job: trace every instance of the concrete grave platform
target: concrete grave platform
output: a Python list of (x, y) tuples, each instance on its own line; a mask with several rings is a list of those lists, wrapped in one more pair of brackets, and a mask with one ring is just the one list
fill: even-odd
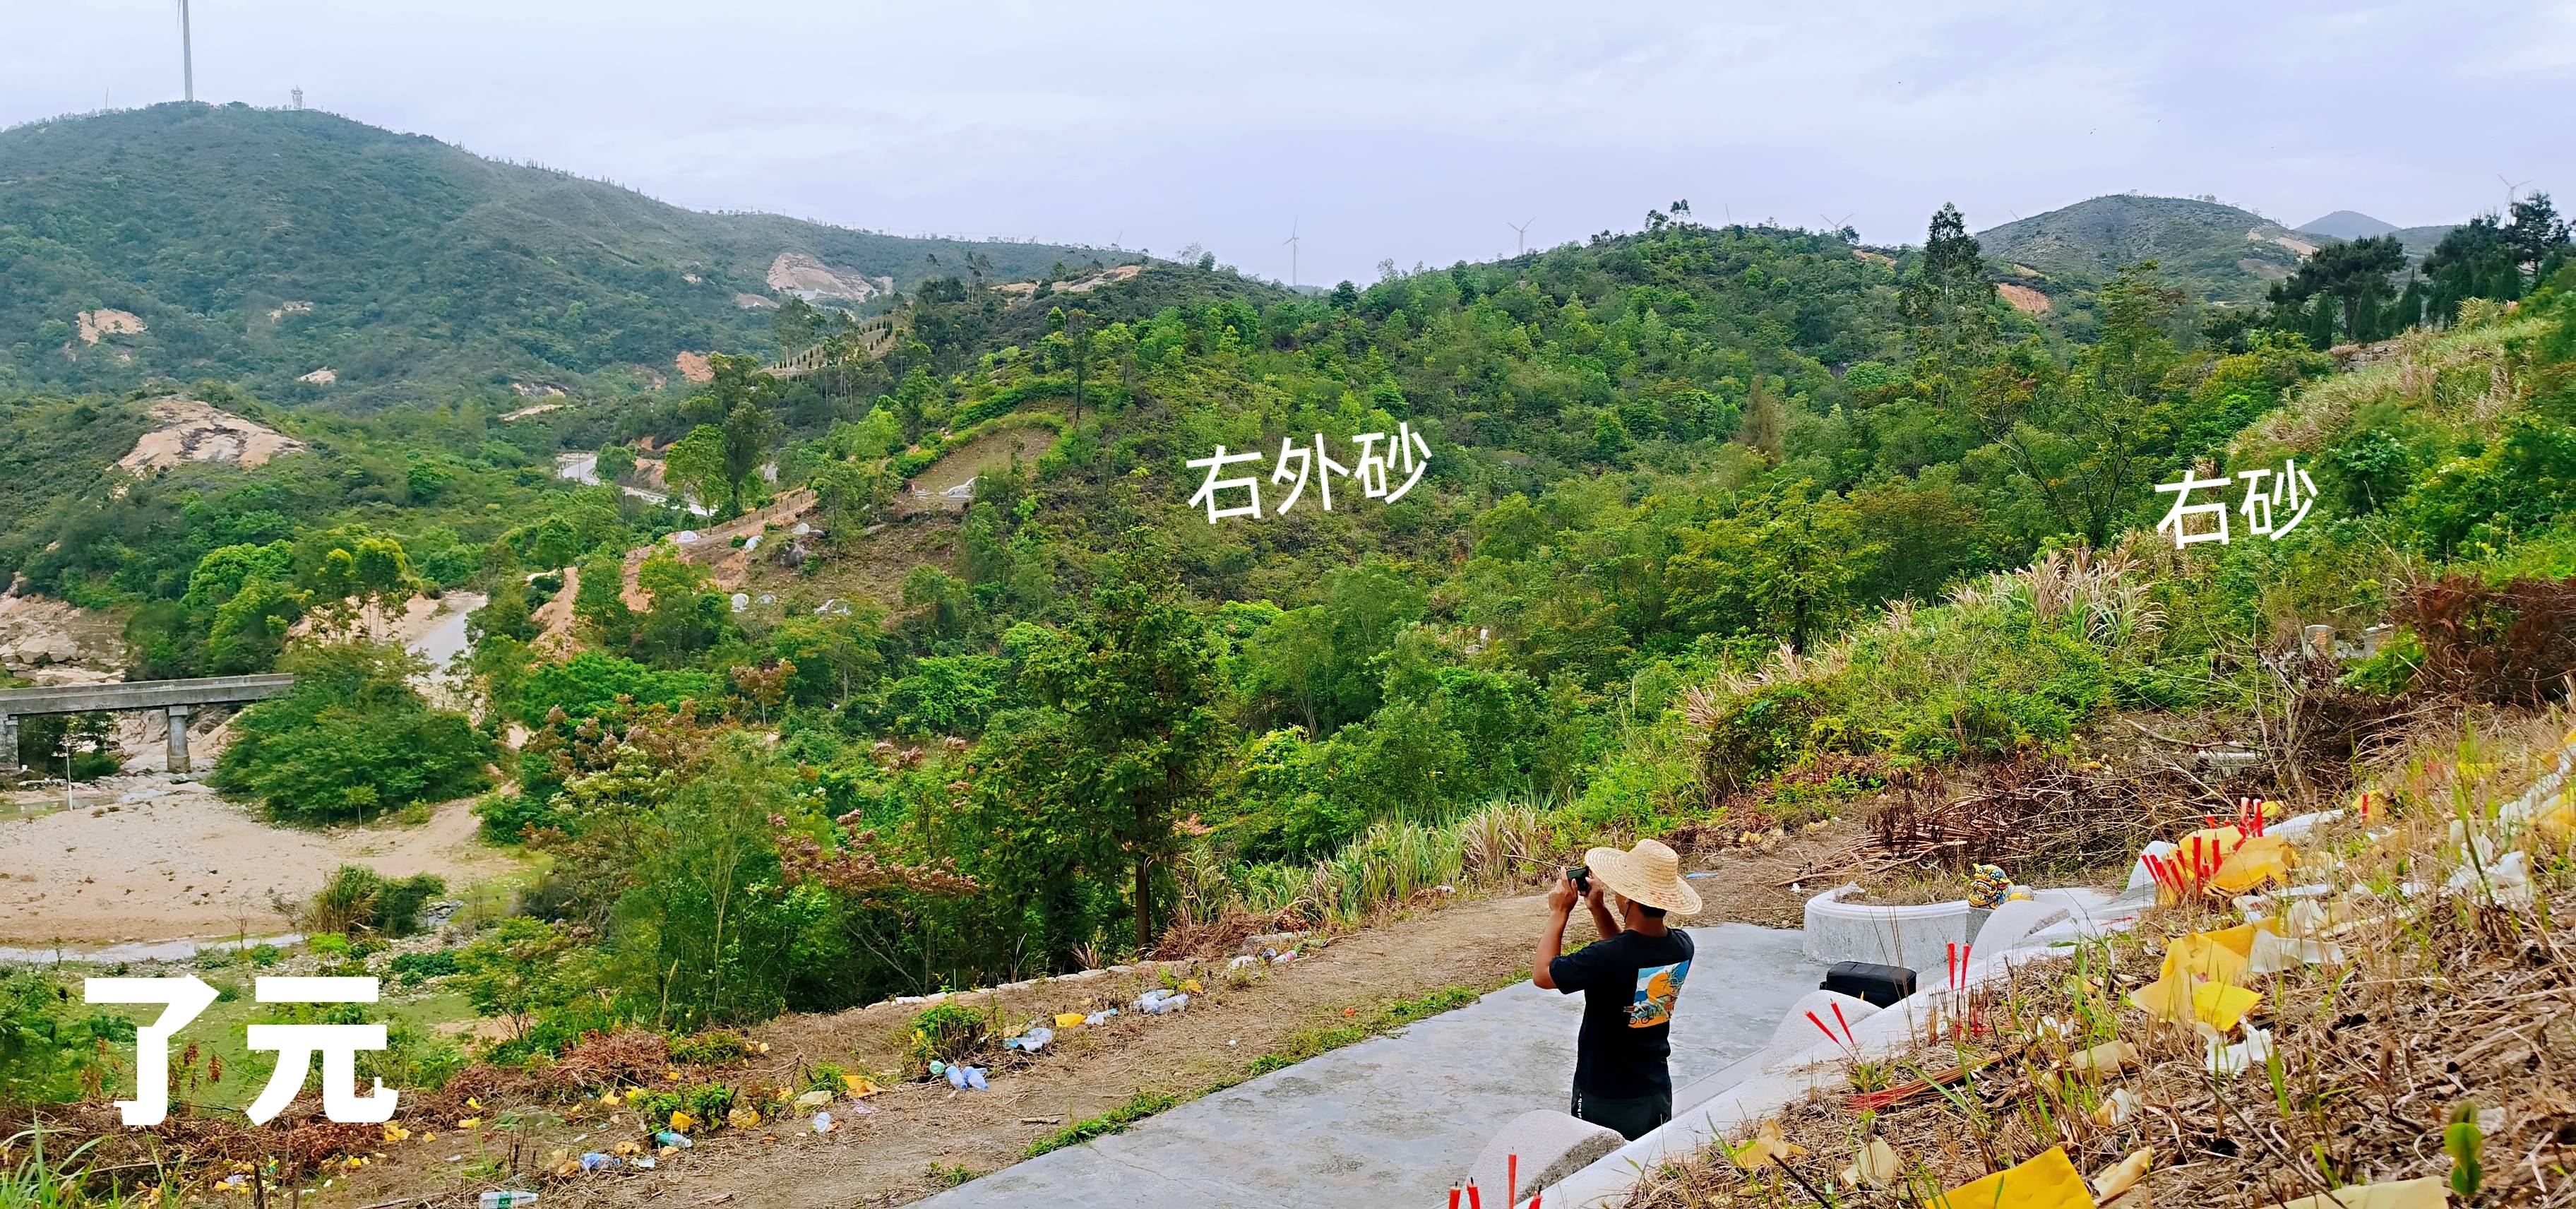
[[(1259, 1208), (1434, 1204), (1495, 1135), (1524, 1111), (1567, 1108), (1581, 1000), (1523, 982), (1483, 997), (1478, 1003), (1301, 1063), (1165, 1112), (1121, 1133), (1031, 1159), (921, 1202), (940, 1209), (1046, 1205), (1082, 1209), (1156, 1205)], [(1712, 1074), (1767, 1045), (1783, 1011), (1816, 985), (1822, 970), (1801, 952), (1799, 932), (1732, 924), (1691, 930), (1697, 953), (1674, 1018), (1672, 1072), (1677, 1088)], [(1499, 1187), (1485, 1201), (1500, 1204)]]

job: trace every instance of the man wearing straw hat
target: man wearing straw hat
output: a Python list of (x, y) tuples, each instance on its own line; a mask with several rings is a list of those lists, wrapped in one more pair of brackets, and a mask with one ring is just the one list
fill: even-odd
[[(1534, 963), (1534, 982), (1538, 987), (1586, 995), (1572, 1093), (1572, 1114), (1634, 1140), (1671, 1119), (1672, 1090), (1668, 1065), (1670, 1020), (1695, 950), (1688, 934), (1666, 927), (1666, 913), (1696, 914), (1702, 902), (1680, 874), (1678, 857), (1667, 845), (1647, 838), (1628, 851), (1594, 847), (1585, 854), (1590, 886), (1586, 895), (1564, 874), (1547, 898), (1553, 915), (1539, 942)], [(1585, 898), (1600, 939), (1571, 954), (1563, 953), (1563, 935), (1577, 897)], [(1605, 889), (1621, 899), (1617, 917), (1605, 901)]]

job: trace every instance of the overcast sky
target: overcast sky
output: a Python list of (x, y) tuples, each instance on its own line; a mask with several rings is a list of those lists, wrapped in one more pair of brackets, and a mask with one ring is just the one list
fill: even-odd
[[(1686, 197), (1702, 218), (1855, 225), (1871, 242), (1919, 241), (1929, 211), (1954, 200), (1978, 229), (2103, 193), (2210, 194), (2293, 225), (2347, 207), (2402, 225), (2452, 221), (2503, 200), (2507, 181), (2576, 192), (2576, 1), (2351, 5), (2165, 2), (2126, 16), (2086, 15), (2061, 2), (1582, 4), (1364, 2), (996, 5), (939, 0), (892, 6), (833, 0), (194, 0), (198, 97), (279, 106), (299, 84), (310, 107), (618, 182), (693, 208), (762, 209), (899, 233), (1024, 236), (1175, 252), (1194, 241), (1249, 272), (1286, 279), (1291, 225), (1301, 236), (1301, 281), (1372, 280), (1379, 261), (1443, 263), (1510, 252), (1523, 220), (1535, 247), (1638, 224), (1647, 209)], [(173, 0), (0, 0), (0, 123), (179, 98), (179, 48)]]

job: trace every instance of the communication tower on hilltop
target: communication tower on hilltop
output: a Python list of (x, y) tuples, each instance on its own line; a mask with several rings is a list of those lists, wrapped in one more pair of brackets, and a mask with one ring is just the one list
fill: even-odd
[(304, 91), (299, 86), (291, 89), (291, 107), (299, 111), (305, 108), (304, 101)]

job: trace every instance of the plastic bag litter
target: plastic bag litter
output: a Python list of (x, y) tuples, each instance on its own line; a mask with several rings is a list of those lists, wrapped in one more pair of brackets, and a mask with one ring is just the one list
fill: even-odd
[(1228, 969), (1241, 969), (1254, 964), (1260, 959), (1248, 954), (1235, 957), (1228, 962)]
[(617, 1168), (624, 1166), (624, 1160), (604, 1152), (593, 1151), (582, 1155), (579, 1160), (581, 1170), (586, 1173)]
[(834, 1127), (834, 1122), (831, 1113), (826, 1111), (816, 1113), (812, 1120), (812, 1128), (816, 1134), (828, 1134)]
[(2266, 1062), (2273, 1050), (2269, 1031), (2248, 1024), (2244, 1030), (2244, 1040), (2234, 1044), (2225, 1044), (2222, 1037), (2214, 1030), (2204, 1034), (2207, 1046), (2205, 1068), (2214, 1074), (2237, 1075), (2258, 1063)]
[(2518, 849), (2504, 854), (2501, 859), (2484, 859), (2475, 863), (2464, 861), (2461, 867), (2447, 882), (2446, 889), (2454, 895), (2474, 896), (2497, 906), (2514, 909), (2528, 908), (2534, 902), (2535, 894), (2529, 878), (2528, 856)]
[(818, 1109), (830, 1104), (835, 1097), (829, 1090), (816, 1089), (797, 1096), (794, 1103), (797, 1108)]
[(1084, 1018), (1085, 1025), (1096, 1027), (1119, 1015), (1119, 1009), (1113, 1007), (1091, 1013)]
[(1023, 1034), (1006, 1039), (1003, 1044), (1005, 1048), (1034, 1053), (1053, 1040), (1056, 1034), (1052, 1028), (1041, 1025), (1033, 1027)]

